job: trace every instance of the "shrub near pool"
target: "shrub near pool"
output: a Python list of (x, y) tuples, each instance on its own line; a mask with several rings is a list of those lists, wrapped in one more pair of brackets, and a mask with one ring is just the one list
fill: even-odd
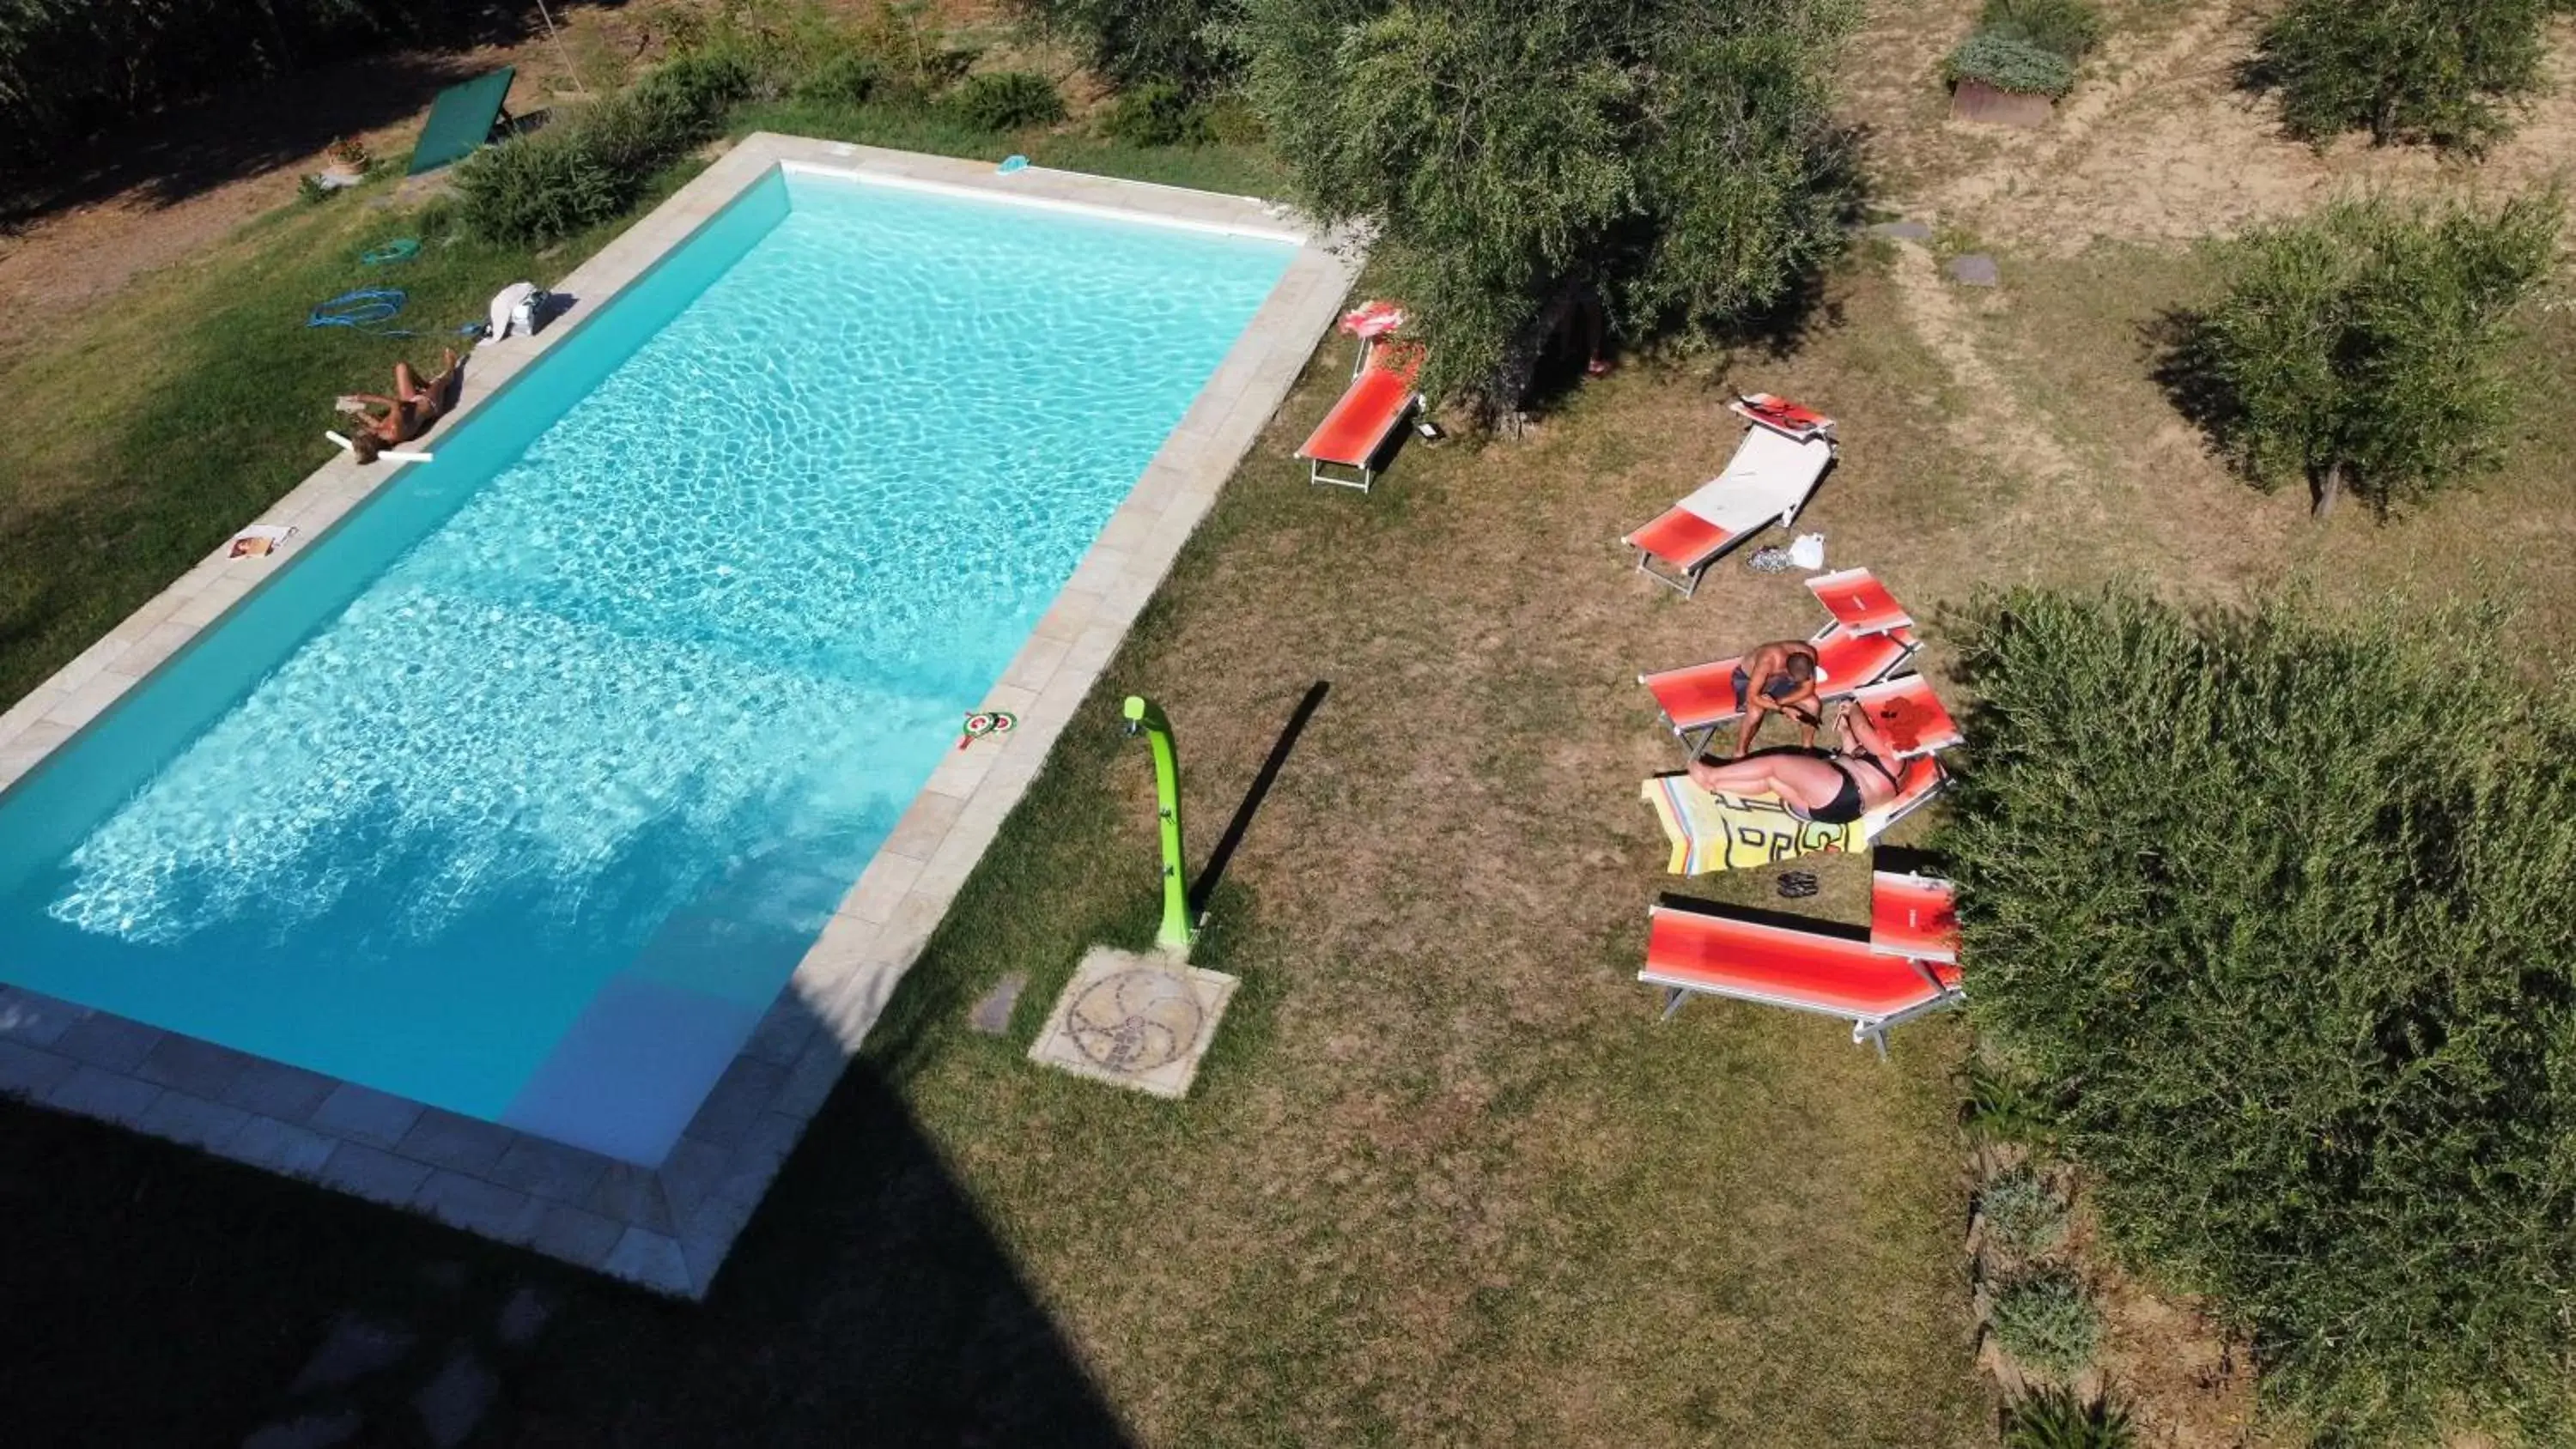
[(1044, 77), (1024, 72), (997, 72), (969, 77), (945, 98), (944, 105), (964, 123), (985, 130), (1000, 132), (1053, 123), (1066, 117), (1066, 105), (1056, 87)]
[(503, 244), (542, 244), (558, 240), (622, 214), (633, 205), (661, 168), (719, 132), (732, 105), (750, 94), (755, 77), (750, 65), (735, 56), (719, 52), (679, 56), (625, 93), (601, 100), (547, 129), (485, 148), (457, 167), (462, 219), (483, 240)]

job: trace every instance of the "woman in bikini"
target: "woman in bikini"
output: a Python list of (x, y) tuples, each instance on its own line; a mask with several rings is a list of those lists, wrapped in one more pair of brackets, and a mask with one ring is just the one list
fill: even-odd
[(1806, 748), (1770, 750), (1721, 764), (1695, 760), (1687, 770), (1692, 781), (1708, 791), (1739, 795), (1771, 795), (1802, 820), (1829, 825), (1848, 824), (1892, 803), (1899, 793), (1904, 761), (1869, 716), (1845, 703), (1837, 711), (1837, 726), (1844, 744), (1837, 750)]
[[(441, 371), (423, 385), (406, 362), (395, 364), (395, 397), (361, 394), (344, 396), (339, 402), (352, 423), (352, 452), (360, 463), (371, 463), (385, 448), (398, 447), (421, 436), (454, 405), (462, 382), (459, 360), (453, 349), (445, 350)], [(382, 415), (368, 413), (369, 407), (383, 407)]]

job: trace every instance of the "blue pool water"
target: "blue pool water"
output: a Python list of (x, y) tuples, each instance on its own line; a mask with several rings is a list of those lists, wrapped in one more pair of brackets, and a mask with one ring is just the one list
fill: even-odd
[(659, 1161), (871, 856), (1288, 263), (1288, 245), (814, 177), (771, 176), (465, 421), (433, 437), (436, 460), (405, 472), (0, 801), (0, 980), (642, 1163)]

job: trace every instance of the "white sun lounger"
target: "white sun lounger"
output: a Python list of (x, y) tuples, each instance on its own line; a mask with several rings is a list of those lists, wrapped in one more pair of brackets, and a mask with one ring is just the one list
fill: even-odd
[(1726, 469), (1653, 521), (1622, 539), (1638, 550), (1638, 569), (1690, 597), (1705, 570), (1730, 548), (1773, 524), (1792, 526), (1835, 456), (1833, 441), (1822, 433), (1797, 439), (1759, 424), (1749, 429)]

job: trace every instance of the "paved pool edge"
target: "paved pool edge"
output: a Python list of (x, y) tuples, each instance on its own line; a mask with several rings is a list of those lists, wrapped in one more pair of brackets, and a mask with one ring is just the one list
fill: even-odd
[[(920, 791), (660, 1167), (651, 1170), (110, 1014), (0, 984), (0, 1094), (103, 1120), (399, 1208), (679, 1297), (702, 1298), (769, 1185), (1186, 541), (1295, 381), (1355, 280), (1359, 249), (1259, 200), (1033, 167), (1002, 176), (989, 164), (760, 132), (745, 139), (556, 285), (577, 300), (576, 326), (773, 170), (784, 168), (1293, 241), (1300, 250), (1095, 540), (984, 704), (1018, 714), (1019, 728), (947, 756)], [(361, 468), (343, 456), (318, 469), (256, 521), (297, 530), (277, 555), (231, 560), (220, 548), (0, 716), (0, 791), (27, 773), (402, 469)], [(456, 413), (464, 417), (575, 329), (564, 325), (474, 351)]]

